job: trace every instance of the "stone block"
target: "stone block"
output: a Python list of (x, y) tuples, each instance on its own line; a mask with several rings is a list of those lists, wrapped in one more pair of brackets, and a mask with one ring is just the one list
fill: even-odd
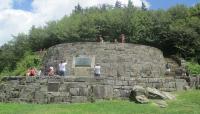
[(41, 103), (47, 103), (47, 97), (46, 93), (38, 91), (36, 91), (34, 95), (34, 98), (31, 100), (35, 100), (32, 102)]
[(70, 94), (73, 96), (79, 96), (79, 88), (70, 88)]
[(94, 78), (92, 77), (78, 77), (73, 80), (76, 82), (93, 82), (94, 80)]
[(60, 92), (59, 96), (67, 98), (70, 96), (69, 92)]
[(87, 102), (88, 98), (87, 100), (87, 97), (83, 96), (72, 96), (71, 99), (71, 103), (80, 103)]
[(102, 99), (107, 98), (105, 99), (109, 98), (108, 99), (113, 97), (113, 87), (109, 85), (96, 85), (92, 87), (92, 92), (93, 90), (94, 96), (98, 99)]
[(126, 81), (116, 80), (115, 83), (115, 85), (126, 86), (128, 86), (128, 81)]
[(105, 80), (101, 80), (100, 83), (100, 84), (105, 85), (114, 85), (115, 81), (113, 80), (107, 79), (103, 79)]
[(88, 96), (89, 92), (89, 88), (79, 88), (79, 95), (82, 96)]
[(136, 85), (136, 81), (134, 81), (130, 80), (129, 82), (128, 80), (128, 85), (131, 86), (135, 86)]
[(26, 77), (26, 83), (33, 83), (37, 80), (36, 79), (35, 77)]
[(187, 82), (183, 79), (176, 79), (175, 82), (176, 80), (175, 84), (176, 82), (176, 87), (177, 91), (184, 90), (184, 86), (188, 86)]
[(48, 83), (48, 84), (47, 88), (48, 86), (48, 91), (51, 92), (58, 92), (60, 85), (61, 84), (56, 82), (55, 82)]
[(41, 85), (40, 87), (40, 91), (43, 92), (47, 92), (48, 91), (47, 86), (48, 85)]
[(120, 92), (120, 97), (124, 97), (128, 98), (130, 95), (131, 90), (119, 90)]
[(81, 87), (86, 88), (88, 84), (87, 82), (65, 82), (64, 85), (69, 88), (80, 88)]
[(120, 96), (120, 90), (118, 89), (114, 89), (113, 92), (113, 97), (115, 98), (119, 98)]

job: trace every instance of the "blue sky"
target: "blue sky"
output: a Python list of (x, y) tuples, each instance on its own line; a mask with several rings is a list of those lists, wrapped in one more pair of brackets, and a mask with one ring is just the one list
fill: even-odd
[[(13, 2), (13, 8), (15, 9), (19, 9), (29, 11), (33, 10), (32, 9), (32, 8), (31, 4), (33, 0), (13, 0), (14, 4)], [(19, 1), (20, 1), (20, 2), (19, 3)]]
[[(149, 2), (151, 6), (150, 5), (150, 9), (155, 9), (153, 10), (160, 9), (167, 9), (171, 7), (176, 5), (177, 4), (183, 4), (187, 6), (193, 6), (195, 4), (200, 2), (200, 0), (147, 0), (147, 2)], [(18, 2), (16, 1), (20, 1), (18, 0), (14, 0), (13, 8), (15, 9), (19, 9), (28, 11), (32, 11), (32, 9), (31, 4), (33, 0), (20, 0), (22, 2)]]
[(167, 9), (171, 7), (176, 5), (177, 4), (183, 4), (187, 6), (193, 6), (195, 4), (200, 2), (200, 0), (148, 0), (146, 1), (150, 2), (151, 6), (150, 9)]

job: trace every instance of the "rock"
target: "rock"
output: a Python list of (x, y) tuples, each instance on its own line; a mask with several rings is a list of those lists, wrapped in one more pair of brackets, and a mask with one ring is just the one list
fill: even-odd
[(198, 85), (197, 84), (196, 89), (200, 89), (200, 85)]
[(148, 98), (155, 99), (167, 99), (167, 97), (158, 90), (154, 88), (147, 87), (146, 90), (147, 90)]
[(148, 87), (146, 88), (147, 92), (148, 98), (155, 99), (171, 99), (169, 100), (174, 99), (175, 99), (175, 96), (167, 92), (160, 91), (154, 88), (150, 88)]
[[(138, 100), (141, 98), (141, 100), (144, 95), (145, 97), (146, 92), (145, 88), (141, 87), (143, 86), (138, 86), (138, 84), (136, 87), (135, 85), (130, 93), (129, 98), (131, 101), (140, 102)], [(138, 99), (135, 97), (140, 96), (142, 97), (137, 97), (139, 98)]]
[(161, 92), (166, 98), (167, 99), (172, 100), (176, 98), (176, 97), (168, 92)]
[(5, 93), (1, 92), (0, 93), (0, 102), (4, 102), (6, 98), (6, 97)]
[(161, 108), (165, 108), (169, 105), (165, 102), (167, 101), (161, 100), (155, 100), (154, 103)]
[(187, 91), (188, 90), (191, 88), (188, 86), (184, 86), (183, 89)]
[(144, 87), (137, 85), (138, 86), (134, 86), (132, 91), (136, 92), (135, 93), (135, 96), (144, 95), (146, 94), (146, 91)]
[(144, 95), (138, 95), (140, 96), (136, 96), (136, 100), (138, 103), (145, 104), (149, 102), (148, 98)]
[(176, 84), (176, 88), (178, 92), (179, 91), (183, 90), (183, 87), (188, 85), (188, 84), (185, 79), (177, 79), (175, 80)]

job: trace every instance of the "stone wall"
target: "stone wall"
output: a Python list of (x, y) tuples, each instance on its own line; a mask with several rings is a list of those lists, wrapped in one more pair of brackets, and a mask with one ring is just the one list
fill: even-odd
[(56, 69), (58, 69), (58, 64), (59, 64), (61, 60), (67, 60), (68, 64), (67, 66), (68, 70), (68, 75), (71, 75), (76, 76), (76, 74), (81, 74), (75, 72), (84, 72), (79, 70), (81, 70), (82, 69), (75, 68), (73, 64), (73, 58), (80, 55), (85, 55), (90, 57), (94, 60), (92, 66), (91, 64), (91, 68), (87, 69), (90, 72), (85, 74), (92, 76), (93, 76), (93, 67), (95, 63), (100, 63), (101, 68), (101, 74), (104, 76), (125, 77), (159, 77), (164, 75), (165, 69), (165, 61), (163, 55), (163, 53), (158, 49), (153, 47), (141, 45), (131, 44), (126, 43), (124, 44), (119, 43), (117, 44), (105, 42), (103, 44), (95, 42), (83, 42), (79, 43), (69, 43), (57, 45), (52, 47), (48, 49), (43, 62), (47, 67), (52, 66)]
[(52, 77), (40, 76), (42, 77), (5, 77), (1, 80), (0, 87), (0, 102), (16, 102), (39, 103), (66, 103), (87, 102), (91, 102), (97, 99), (128, 99), (132, 88), (136, 85), (140, 85), (146, 87), (152, 87), (157, 88), (161, 90), (168, 91), (173, 91), (182, 90), (187, 84), (184, 79), (162, 78), (144, 78), (122, 77), (73, 77), (75, 76), (62, 77), (58, 76)]
[[(43, 103), (68, 103), (93, 101), (97, 99), (128, 99), (130, 93), (132, 89), (135, 85), (139, 85), (145, 87), (151, 87), (159, 89), (165, 91), (173, 91), (182, 90), (184, 86), (188, 85), (185, 79), (176, 79), (175, 76), (165, 76), (165, 60), (162, 53), (159, 49), (152, 47), (142, 45), (130, 44), (99, 43), (93, 42), (88, 42), (84, 43), (70, 43), (57, 45), (52, 47), (48, 49), (43, 59), (43, 65), (48, 67), (53, 66), (57, 71), (59, 62), (62, 60), (67, 60), (68, 76), (64, 77), (56, 76), (49, 77), (44, 75), (37, 77), (5, 77), (1, 80), (0, 85), (0, 101), (5, 102), (20, 102)], [(92, 60), (90, 66), (84, 67), (75, 67), (75, 58), (83, 55), (88, 57)], [(101, 77), (93, 77), (93, 68), (95, 63), (100, 63), (101, 67)]]

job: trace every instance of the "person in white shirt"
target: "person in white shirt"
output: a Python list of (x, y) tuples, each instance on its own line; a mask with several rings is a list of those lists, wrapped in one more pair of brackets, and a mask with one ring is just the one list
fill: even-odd
[(100, 72), (101, 66), (97, 63), (94, 67), (94, 75), (96, 76), (100, 76), (101, 73)]
[(61, 61), (59, 65), (59, 75), (61, 76), (65, 76), (66, 74), (66, 66), (67, 62), (65, 62)]

